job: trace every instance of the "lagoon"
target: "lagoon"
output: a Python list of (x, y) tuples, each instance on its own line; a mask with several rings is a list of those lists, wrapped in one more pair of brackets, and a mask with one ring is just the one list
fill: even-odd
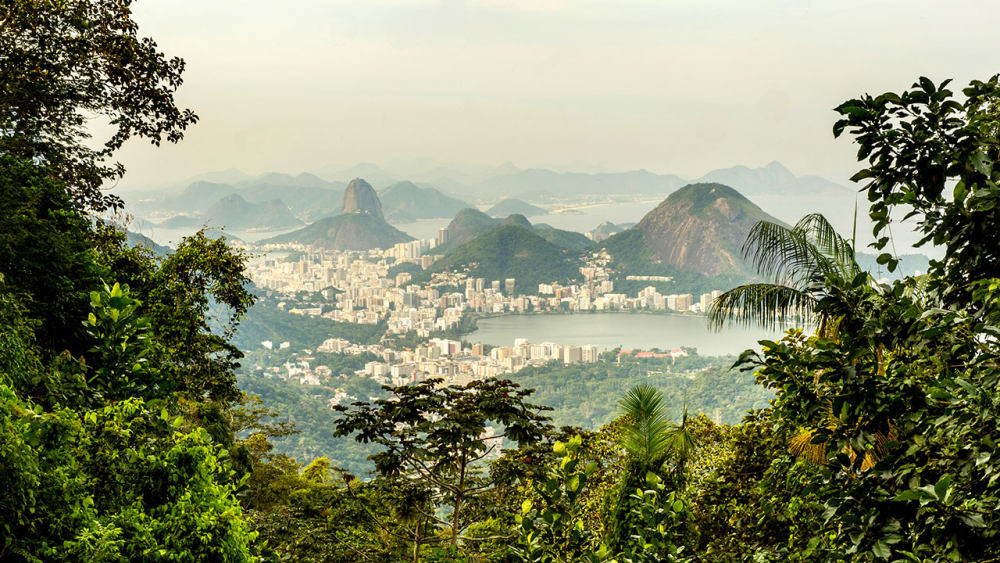
[(766, 331), (761, 329), (727, 328), (720, 332), (709, 330), (705, 317), (693, 315), (633, 313), (616, 313), (537, 314), (509, 315), (478, 320), (478, 329), (465, 337), (465, 341), (510, 347), (516, 338), (524, 338), (533, 343), (550, 342), (565, 345), (595, 345), (605, 351), (620, 346), (625, 349), (675, 349), (683, 346), (696, 348), (701, 355), (736, 355), (749, 348), (759, 348), (758, 340), (780, 338), (781, 331)]

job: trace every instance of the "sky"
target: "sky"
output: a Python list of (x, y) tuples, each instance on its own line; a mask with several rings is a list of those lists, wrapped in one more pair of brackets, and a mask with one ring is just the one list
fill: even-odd
[(237, 168), (253, 174), (271, 171), (295, 173), (371, 161), (402, 173), (433, 163), (466, 169), (486, 169), (503, 164), (587, 172), (642, 169), (694, 178), (712, 169), (741, 164), (757, 167), (778, 159), (797, 174), (820, 174), (842, 183), (858, 168), (850, 141), (831, 137), (835, 105), (859, 94), (905, 89), (919, 76), (954, 78), (959, 85), (1000, 72), (1000, 3), (993, 0), (908, 1), (844, 0), (285, 0), (137, 0), (134, 13), (142, 34), (153, 37), (167, 54), (186, 59), (185, 81), (176, 99), (201, 117), (179, 145), (156, 148), (132, 141), (119, 156), (129, 171), (121, 187), (157, 187), (208, 171)]

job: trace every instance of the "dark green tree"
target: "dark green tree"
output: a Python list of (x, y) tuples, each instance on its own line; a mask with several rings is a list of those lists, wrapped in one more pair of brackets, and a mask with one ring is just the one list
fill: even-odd
[[(42, 163), (53, 171), (79, 205), (98, 211), (121, 206), (121, 199), (101, 192), (102, 183), (122, 178), (125, 167), (110, 160), (129, 138), (146, 138), (154, 144), (180, 141), (187, 126), (198, 120), (192, 112), (176, 106), (173, 95), (181, 84), (184, 62), (178, 58), (167, 58), (152, 39), (140, 37), (131, 10), (132, 0), (7, 0), (0, 8), (0, 154)], [(89, 141), (93, 123), (110, 123), (111, 135), (96, 145)]]
[(19, 296), (25, 314), (36, 326), (35, 332), (39, 345), (55, 354), (68, 349), (74, 356), (83, 353), (89, 346), (81, 320), (85, 319), (89, 310), (89, 292), (101, 286), (99, 270), (94, 263), (92, 245), (89, 240), (90, 222), (76, 212), (63, 184), (51, 176), (51, 171), (25, 159), (0, 154), (0, 230), (0, 272), (5, 278), (8, 290)]
[[(530, 392), (507, 380), (489, 380), (475, 381), (463, 387), (442, 387), (440, 379), (430, 379), (413, 385), (391, 388), (393, 398), (370, 403), (356, 403), (349, 407), (334, 407), (345, 415), (335, 423), (335, 434), (339, 436), (355, 435), (356, 441), (381, 445), (385, 450), (370, 456), (380, 477), (393, 483), (402, 491), (412, 491), (403, 499), (413, 513), (414, 528), (411, 538), (418, 554), (418, 544), (429, 540), (433, 529), (443, 527), (447, 532), (440, 538), (456, 549), (460, 541), (477, 541), (464, 533), (473, 521), (471, 517), (483, 508), (477, 506), (496, 486), (495, 480), (487, 471), (483, 462), (492, 454), (499, 454), (500, 438), (518, 444), (531, 444), (542, 440), (548, 431), (547, 418), (539, 412), (546, 409), (526, 402)], [(446, 510), (444, 518), (437, 515), (438, 506)]]
[(994, 76), (987, 81), (972, 81), (959, 98), (949, 87), (950, 79), (938, 84), (923, 76), (910, 89), (899, 93), (887, 92), (877, 96), (867, 95), (846, 101), (835, 109), (843, 117), (834, 124), (833, 133), (838, 137), (847, 131), (858, 145), (858, 159), (866, 166), (851, 178), (862, 183), (871, 203), (869, 214), (875, 223), (876, 249), (885, 250), (878, 260), (894, 270), (896, 262), (891, 230), (894, 210), (916, 219), (923, 237), (918, 245), (929, 243), (946, 249), (944, 259), (930, 263), (933, 277), (932, 289), (940, 294), (946, 303), (968, 303), (974, 281), (996, 275), (1000, 268), (1000, 205), (1000, 77)]

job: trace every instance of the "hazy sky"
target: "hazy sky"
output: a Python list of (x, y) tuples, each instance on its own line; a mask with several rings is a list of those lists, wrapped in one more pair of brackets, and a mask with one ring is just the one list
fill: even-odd
[(202, 172), (236, 167), (251, 173), (270, 171), (297, 172), (360, 162), (387, 164), (427, 160), (466, 166), (494, 166), (509, 161), (521, 166), (583, 171), (641, 169), (693, 177), (712, 169), (736, 164), (759, 165), (778, 159), (798, 174), (819, 173), (843, 182), (856, 167), (850, 142), (832, 140), (833, 106), (856, 94), (906, 88), (919, 75), (966, 81), (1000, 72), (1000, 1), (742, 0), (280, 0), (138, 0), (135, 11), (142, 32), (156, 39), (165, 52), (185, 58), (189, 67), (178, 99), (202, 118), (181, 144), (155, 149), (133, 143), (121, 155), (130, 172), (122, 185), (165, 184)]

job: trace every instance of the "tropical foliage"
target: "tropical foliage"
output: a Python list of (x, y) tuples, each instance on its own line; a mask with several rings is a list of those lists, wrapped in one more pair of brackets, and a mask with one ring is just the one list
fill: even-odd
[[(684, 407), (725, 393), (721, 372), (700, 379), (630, 360), (553, 378), (565, 387), (560, 406), (599, 391), (616, 409), (594, 404), (567, 419), (608, 422), (596, 431), (550, 426), (544, 405), (553, 394), (526, 389), (551, 373), (524, 369), (517, 382), (491, 379), (451, 388), (434, 379), (405, 387), (354, 390), (365, 398), (339, 408), (327, 431), (370, 445), (375, 475), (355, 476), (319, 454), (304, 467), (274, 446), (300, 435), (267, 401), (241, 393), (235, 377), (243, 354), (233, 343), (236, 326), (255, 301), (245, 274), (247, 255), (202, 232), (186, 239), (164, 257), (128, 245), (121, 229), (93, 215), (120, 203), (100, 192), (101, 182), (122, 175), (112, 156), (130, 137), (175, 141), (196, 118), (173, 103), (184, 62), (164, 57), (151, 40), (140, 38), (127, 1), (12, 1), (0, 8), (0, 385), (0, 560), (7, 561), (706, 561), (994, 561), (1000, 558), (1000, 398), (1000, 230), (1000, 78), (974, 82), (959, 95), (923, 77), (905, 92), (862, 97), (841, 104), (834, 134), (855, 136), (879, 250), (891, 248), (892, 213), (905, 208), (929, 242), (945, 249), (924, 278), (879, 284), (857, 266), (854, 246), (815, 214), (791, 227), (761, 222), (743, 248), (764, 279), (728, 292), (715, 304), (713, 323), (803, 324), (735, 361), (772, 400), (736, 424), (719, 424)], [(111, 138), (96, 146), (88, 142), (88, 118), (96, 114), (112, 122)], [(566, 262), (542, 241), (528, 241), (557, 268)], [(321, 328), (301, 328), (302, 345), (313, 347)], [(351, 358), (337, 368), (348, 371), (367, 358)], [(897, 258), (886, 252), (878, 260), (893, 269)], [(296, 394), (280, 406), (306, 400)], [(636, 372), (649, 384), (634, 386)]]

